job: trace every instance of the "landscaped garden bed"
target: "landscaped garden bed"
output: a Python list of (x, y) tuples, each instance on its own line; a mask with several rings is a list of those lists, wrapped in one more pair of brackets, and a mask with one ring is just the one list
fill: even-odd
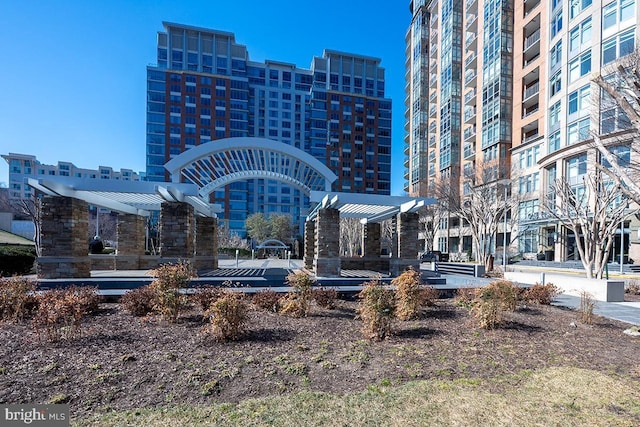
[[(308, 395), (309, 401), (341, 413), (332, 396), (358, 407), (368, 395), (372, 405), (386, 406), (380, 401), (402, 392), (429, 402), (425, 389), (436, 399), (463, 399), (465, 393), (475, 393), (479, 402), (517, 402), (519, 388), (535, 380), (544, 384), (569, 372), (587, 384), (566, 384), (572, 394), (583, 385), (585, 396), (569, 396), (566, 400), (588, 414), (594, 412), (585, 399), (595, 380), (620, 386), (629, 401), (597, 406), (604, 414), (627, 425), (640, 424), (640, 367), (638, 362), (640, 339), (622, 333), (630, 325), (593, 316), (593, 324), (581, 323), (577, 312), (557, 307), (518, 302), (515, 311), (504, 311), (502, 321), (492, 329), (482, 328), (463, 302), (444, 298), (431, 307), (421, 307), (412, 320), (392, 319), (390, 336), (380, 341), (364, 339), (362, 313), (357, 301), (339, 299), (331, 310), (311, 301), (306, 317), (295, 317), (248, 304), (244, 333), (236, 340), (222, 340), (211, 333), (208, 320), (195, 300), (187, 304), (173, 323), (157, 313), (136, 318), (117, 303), (101, 303), (97, 309), (84, 317), (78, 334), (52, 341), (35, 332), (31, 319), (1, 324), (0, 332), (0, 403), (69, 403), (74, 421), (95, 424), (103, 417), (116, 417), (112, 425), (122, 425), (122, 415), (143, 426), (163, 417), (152, 411), (151, 419), (144, 408), (188, 408), (190, 418), (165, 425), (191, 424), (234, 425), (233, 418), (228, 418), (236, 406), (211, 407), (219, 403), (240, 404), (235, 415), (246, 424), (247, 399), (285, 396), (278, 404), (264, 403), (249, 411), (248, 419), (257, 415), (255, 422), (269, 424), (263, 413), (299, 402), (309, 392), (324, 392), (330, 395)], [(358, 423), (355, 419), (333, 418), (335, 425)], [(525, 419), (504, 425), (529, 425)], [(565, 409), (557, 408), (559, 419), (567, 415)], [(441, 395), (448, 386), (454, 395)], [(164, 421), (176, 415), (169, 409)], [(450, 417), (441, 423), (454, 423)], [(414, 380), (429, 380), (421, 385)], [(538, 411), (534, 405), (526, 410)]]

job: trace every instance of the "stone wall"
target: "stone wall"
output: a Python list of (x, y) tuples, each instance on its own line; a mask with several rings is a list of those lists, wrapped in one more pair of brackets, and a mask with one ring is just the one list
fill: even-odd
[(81, 200), (65, 197), (44, 195), (41, 200), (40, 210), (41, 244), (42, 255), (37, 260), (37, 272), (38, 278), (75, 278), (90, 277), (91, 264), (88, 255), (88, 241), (89, 237), (88, 222), (88, 204)]
[(315, 233), (315, 248), (314, 269), (317, 277), (340, 277), (339, 239), (340, 235), (340, 219), (339, 210), (331, 208), (326, 208), (317, 210)]
[(166, 258), (179, 258), (184, 259), (193, 257), (194, 251), (194, 211), (193, 207), (186, 203), (176, 202), (163, 202), (161, 206), (160, 223), (160, 249), (161, 257)]
[(362, 246), (364, 250), (363, 257), (379, 257), (381, 254), (381, 223), (367, 223), (362, 225), (363, 229), (362, 237), (363, 239)]
[(315, 252), (315, 221), (305, 221), (304, 247), (304, 253), (303, 258), (305, 267), (310, 270), (313, 269), (314, 256)]
[(409, 212), (407, 213), (401, 213), (397, 215), (398, 245), (398, 251), (397, 258), (406, 259), (417, 259), (418, 247), (419, 217), (417, 213)]
[(118, 254), (121, 255), (143, 255), (145, 252), (145, 243), (146, 235), (145, 231), (146, 225), (146, 218), (138, 215), (120, 213), (118, 216), (117, 228)]
[(196, 217), (195, 249), (195, 256), (194, 267), (198, 270), (207, 269), (212, 270), (218, 268), (218, 247), (217, 224), (217, 219), (208, 217)]

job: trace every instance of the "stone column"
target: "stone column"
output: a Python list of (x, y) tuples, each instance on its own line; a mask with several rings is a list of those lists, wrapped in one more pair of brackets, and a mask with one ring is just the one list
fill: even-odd
[(176, 262), (179, 260), (191, 260), (194, 254), (194, 210), (192, 206), (186, 203), (178, 202), (163, 202), (161, 206), (160, 223), (160, 246), (161, 262)]
[(195, 221), (196, 222), (195, 245), (195, 260), (194, 265), (197, 270), (205, 269), (210, 270), (217, 269), (218, 265), (217, 248), (218, 250), (217, 233), (217, 218), (207, 217), (197, 217)]
[(304, 266), (311, 271), (314, 267), (315, 247), (315, 221), (309, 220), (304, 223)]
[(141, 255), (144, 255), (145, 249), (145, 241), (146, 235), (145, 231), (146, 225), (146, 218), (138, 215), (118, 213), (117, 232), (117, 236), (118, 246), (116, 260), (116, 270), (136, 270), (140, 268), (139, 261)]
[(66, 197), (44, 195), (41, 200), (40, 210), (41, 244), (41, 255), (37, 260), (37, 276), (42, 279), (65, 278), (90, 278), (91, 263), (88, 255), (88, 241), (89, 237), (88, 222), (88, 204), (82, 200)]
[(417, 213), (406, 212), (397, 214), (397, 233), (398, 237), (397, 242), (398, 252), (397, 259), (392, 263), (390, 267), (392, 275), (398, 275), (408, 267), (412, 267), (419, 271), (419, 261), (417, 257), (418, 251), (418, 241), (419, 217)]
[(339, 210), (331, 208), (319, 209), (317, 213), (315, 232), (315, 246), (314, 269), (317, 277), (340, 277), (340, 271), (339, 243), (340, 229), (340, 221)]
[(363, 264), (362, 268), (366, 270), (371, 270), (381, 272), (385, 272), (389, 271), (388, 265), (389, 259), (382, 259), (381, 254), (381, 223), (366, 223), (362, 225), (362, 244), (363, 252), (362, 256)]

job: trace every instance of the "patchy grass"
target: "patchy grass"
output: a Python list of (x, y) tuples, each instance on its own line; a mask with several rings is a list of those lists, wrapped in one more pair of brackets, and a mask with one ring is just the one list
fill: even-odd
[(461, 425), (522, 426), (557, 425), (630, 426), (640, 424), (640, 389), (637, 381), (589, 370), (566, 367), (555, 367), (536, 371), (525, 370), (515, 375), (508, 375), (486, 379), (468, 378), (453, 380), (413, 381), (398, 387), (391, 386), (389, 380), (383, 379), (363, 392), (344, 395), (323, 393), (301, 392), (285, 396), (246, 400), (236, 404), (220, 404), (208, 406), (182, 406), (115, 412), (76, 421), (81, 425), (104, 426), (138, 425), (151, 426), (207, 426), (268, 425), (289, 426), (312, 425), (334, 426), (351, 425)]

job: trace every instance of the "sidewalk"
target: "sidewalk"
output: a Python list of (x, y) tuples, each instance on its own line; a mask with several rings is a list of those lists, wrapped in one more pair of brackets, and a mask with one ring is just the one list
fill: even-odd
[[(596, 301), (593, 313), (610, 319), (616, 320), (635, 325), (640, 325), (640, 302), (610, 302)], [(554, 299), (552, 305), (566, 307), (578, 310), (580, 306), (580, 299), (579, 297), (562, 294)]]

